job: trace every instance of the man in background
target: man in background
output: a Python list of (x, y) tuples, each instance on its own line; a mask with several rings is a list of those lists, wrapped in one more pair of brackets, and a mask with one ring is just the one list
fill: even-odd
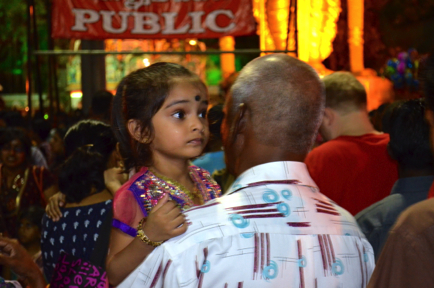
[(323, 78), (326, 90), (326, 106), (322, 123), (319, 130), (322, 136), (327, 142), (312, 150), (307, 156), (305, 161), (310, 174), (322, 193), (354, 215), (362, 210), (387, 196), (398, 177), (396, 161), (392, 160), (387, 152), (387, 145), (389, 141), (389, 135), (376, 131), (370, 121), (367, 109), (367, 99), (366, 92), (362, 84), (349, 72), (335, 72)]

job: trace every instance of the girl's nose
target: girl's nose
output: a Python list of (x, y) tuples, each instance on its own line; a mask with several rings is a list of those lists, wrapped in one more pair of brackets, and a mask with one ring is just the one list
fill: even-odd
[(205, 123), (204, 119), (198, 116), (195, 116), (192, 125), (192, 130), (194, 131), (198, 131), (202, 133), (204, 132), (205, 127), (206, 123)]

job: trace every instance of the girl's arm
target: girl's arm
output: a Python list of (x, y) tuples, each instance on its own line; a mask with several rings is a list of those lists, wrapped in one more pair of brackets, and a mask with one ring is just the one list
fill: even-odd
[[(110, 285), (116, 286), (120, 284), (134, 269), (138, 267), (149, 254), (153, 251), (154, 247), (143, 242), (137, 237), (132, 237), (124, 233), (117, 229), (112, 229), (109, 251), (107, 257), (106, 270)], [(175, 202), (169, 200), (167, 193), (150, 212), (145, 223), (142, 228), (145, 233), (151, 241), (156, 242), (164, 241), (182, 234), (187, 230), (187, 225), (185, 222), (185, 217)]]

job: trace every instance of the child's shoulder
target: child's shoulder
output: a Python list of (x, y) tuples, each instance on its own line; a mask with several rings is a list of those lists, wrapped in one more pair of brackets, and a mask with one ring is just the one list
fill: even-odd
[(203, 178), (208, 178), (212, 179), (209, 171), (202, 168), (194, 165), (190, 165), (189, 167), (190, 171), (191, 171), (198, 174), (200, 176), (205, 177)]
[[(221, 195), (221, 189), (217, 182), (213, 179), (209, 171), (206, 170), (197, 166), (191, 165), (190, 170), (193, 174), (193, 179), (198, 183), (204, 184), (205, 185), (207, 189), (205, 189), (213, 195), (207, 195), (212, 199), (222, 196)], [(206, 201), (210, 199), (205, 199)]]

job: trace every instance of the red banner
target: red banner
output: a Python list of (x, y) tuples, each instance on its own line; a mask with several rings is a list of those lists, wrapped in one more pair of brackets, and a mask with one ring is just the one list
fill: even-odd
[(57, 38), (102, 39), (140, 39), (163, 38), (217, 38), (230, 35), (235, 36), (252, 34), (255, 30), (255, 23), (252, 12), (251, 0), (53, 0), (52, 37)]

